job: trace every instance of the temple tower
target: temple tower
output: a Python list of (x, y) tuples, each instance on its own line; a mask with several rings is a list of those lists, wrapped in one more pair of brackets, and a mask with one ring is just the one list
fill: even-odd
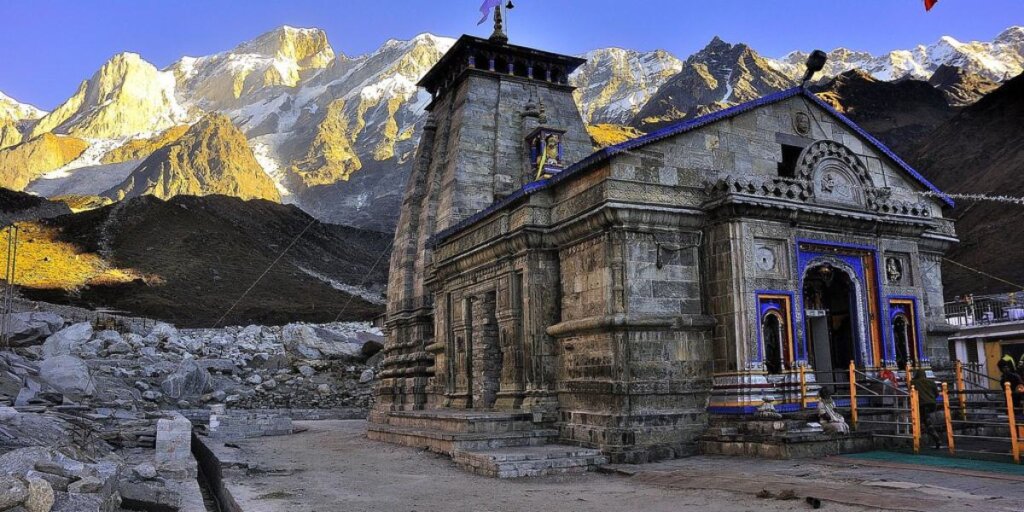
[(431, 387), (433, 374), (434, 310), (430, 284), (431, 239), (521, 188), (535, 177), (525, 139), (542, 126), (560, 134), (562, 161), (575, 162), (590, 154), (593, 145), (572, 96), (567, 76), (585, 61), (577, 58), (509, 44), (499, 22), (489, 39), (463, 35), (418, 84), (431, 94), (427, 118), (407, 185), (395, 237), (389, 275), (384, 369), (380, 374), (374, 415), (393, 410), (411, 410), (442, 405)]

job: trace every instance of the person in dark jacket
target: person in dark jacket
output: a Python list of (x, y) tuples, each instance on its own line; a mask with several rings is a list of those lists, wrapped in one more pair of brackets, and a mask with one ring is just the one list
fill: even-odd
[(921, 423), (926, 433), (932, 440), (936, 449), (941, 447), (940, 438), (937, 431), (931, 422), (931, 415), (937, 411), (937, 402), (938, 388), (934, 381), (928, 378), (923, 369), (917, 369), (913, 379), (911, 383), (917, 391), (918, 395), (918, 410)]
[(1014, 371), (1013, 365), (1006, 363), (1003, 359), (997, 365), (1002, 374), (1000, 381), (1001, 392), (1005, 388), (1005, 384), (1009, 382), (1013, 401), (1015, 407), (1021, 407), (1022, 399), (1024, 395), (1021, 390), (1024, 389), (1024, 379)]

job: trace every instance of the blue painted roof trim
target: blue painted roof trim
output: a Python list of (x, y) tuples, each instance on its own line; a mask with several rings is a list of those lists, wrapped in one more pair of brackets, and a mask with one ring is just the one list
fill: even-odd
[(936, 194), (943, 202), (952, 207), (956, 203), (900, 158), (881, 142), (807, 89), (798, 86), (771, 94), (715, 112), (689, 120), (680, 121), (650, 133), (598, 150), (551, 178), (528, 183), (515, 192), (498, 201), (481, 211), (434, 235), (429, 243), (435, 246), (454, 234), (499, 210), (535, 192), (561, 182), (578, 173), (589, 169), (615, 156), (673, 136), (677, 135), (771, 104), (800, 95), (806, 97), (838, 119), (888, 157), (920, 183)]

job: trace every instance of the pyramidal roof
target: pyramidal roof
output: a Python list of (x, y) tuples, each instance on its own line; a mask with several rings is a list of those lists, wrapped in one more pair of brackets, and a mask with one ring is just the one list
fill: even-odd
[(512, 194), (434, 236), (434, 242), (437, 243), (494, 212), (523, 197), (556, 184), (606, 161), (619, 154), (627, 153), (638, 148), (724, 120), (752, 110), (798, 96), (806, 97), (845, 125), (890, 159), (922, 185), (932, 191), (948, 206), (954, 206), (953, 200), (931, 183), (884, 144), (865, 130), (804, 87), (797, 86), (705, 115), (688, 120), (676, 122), (656, 131), (598, 150), (551, 178), (528, 183)]

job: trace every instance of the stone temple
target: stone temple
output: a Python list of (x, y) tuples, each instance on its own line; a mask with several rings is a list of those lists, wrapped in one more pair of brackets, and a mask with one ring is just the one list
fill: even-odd
[(460, 464), (488, 475), (509, 476), (495, 448), (518, 447), (537, 459), (640, 462), (694, 453), (701, 437), (722, 418), (747, 419), (767, 400), (781, 413), (802, 410), (800, 377), (813, 384), (846, 375), (850, 361), (864, 371), (946, 363), (948, 353), (942, 325), (941, 255), (956, 240), (951, 221), (942, 217), (951, 200), (877, 140), (801, 86), (687, 121), (595, 151), (566, 79), (584, 60), (511, 44), (498, 29), (490, 39), (462, 36), (419, 84), (433, 97), (402, 207), (391, 260), (384, 364), (368, 429), (370, 438), (423, 447), (453, 455)]

